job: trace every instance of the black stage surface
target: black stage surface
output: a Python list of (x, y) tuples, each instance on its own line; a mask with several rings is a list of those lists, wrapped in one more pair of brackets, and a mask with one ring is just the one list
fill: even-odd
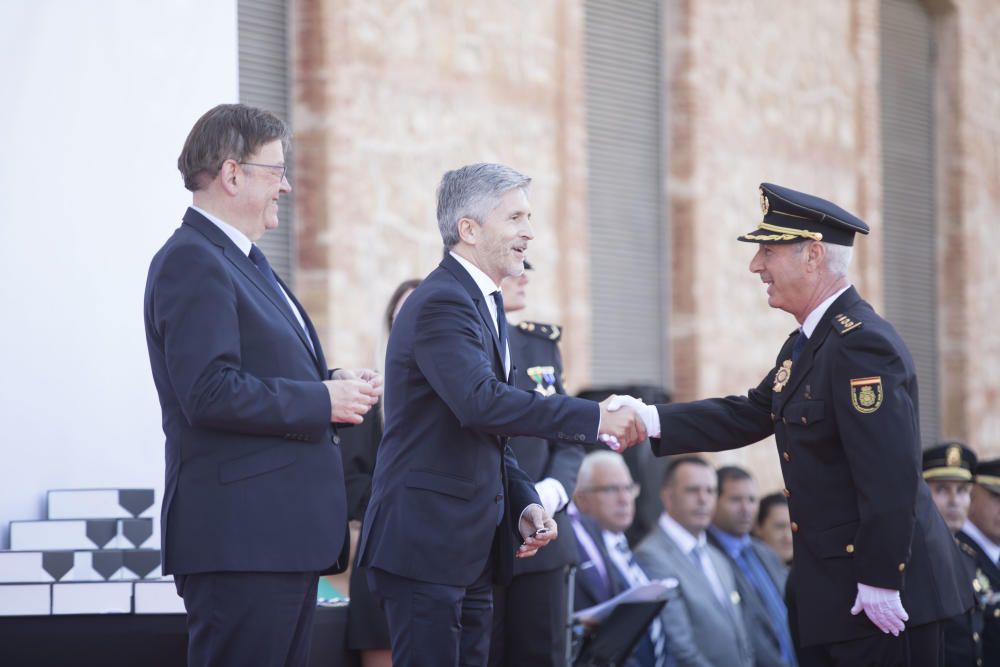
[[(184, 667), (186, 663), (186, 618), (183, 614), (159, 615), (70, 615), (23, 617), (0, 617), (0, 666), (9, 667)], [(318, 607), (315, 615), (310, 667), (357, 667), (359, 663), (356, 656), (348, 654), (345, 648), (347, 607)]]

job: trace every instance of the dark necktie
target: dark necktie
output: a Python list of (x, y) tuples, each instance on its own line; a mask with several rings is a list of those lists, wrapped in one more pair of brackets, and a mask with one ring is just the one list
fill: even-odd
[(797, 360), (808, 341), (808, 337), (804, 332), (800, 330), (799, 334), (793, 344), (791, 355), (791, 359), (793, 363)]
[(787, 610), (776, 585), (753, 550), (752, 544), (746, 544), (736, 558), (737, 564), (758, 594), (778, 636), (782, 656), (789, 665), (793, 666), (797, 665), (788, 625)]
[(251, 261), (274, 289), (276, 294), (281, 297), (282, 304), (286, 301), (283, 291), (266, 257), (257, 245), (253, 244), (249, 253), (249, 258)]
[(499, 344), (502, 359), (504, 364), (505, 376), (509, 371), (507, 364), (507, 350), (508, 346), (507, 335), (507, 322), (504, 307), (502, 293), (498, 290), (492, 293), (496, 305), (497, 317), (497, 325)]
[[(292, 306), (281, 286), (266, 257), (257, 245), (253, 244), (248, 257), (258, 270), (273, 288), (276, 294), (279, 298), (279, 304), (284, 305), (293, 316), (294, 319), (295, 314), (292, 310)], [(302, 328), (309, 346), (310, 350), (314, 351), (313, 344), (308, 331), (304, 325)]]

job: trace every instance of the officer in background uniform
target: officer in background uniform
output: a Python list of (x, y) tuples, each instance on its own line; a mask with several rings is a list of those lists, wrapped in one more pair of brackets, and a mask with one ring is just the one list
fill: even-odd
[(916, 370), (900, 335), (862, 299), (846, 277), (856, 233), (869, 233), (866, 223), (831, 202), (770, 183), (760, 185), (761, 222), (738, 240), (759, 244), (749, 267), (765, 285), (769, 306), (791, 313), (800, 325), (785, 341), (770, 372), (746, 395), (646, 407), (624, 396), (619, 402), (640, 412), (658, 455), (737, 449), (774, 435), (789, 502), (795, 554), (788, 582), (789, 621), (802, 666), (939, 665), (941, 622), (972, 607), (972, 591), (960, 573), (961, 556), (922, 479)]
[[(530, 437), (513, 437), (509, 444), (520, 466), (535, 483), (536, 490), (547, 512), (554, 517), (558, 527), (558, 538), (529, 559), (517, 559), (514, 564), (514, 577), (507, 587), (494, 586), (494, 611), (489, 666), (494, 667), (501, 665), (543, 667), (560, 667), (565, 664), (567, 611), (567, 591), (566, 570), (576, 559), (576, 545), (573, 529), (564, 510), (573, 494), (584, 449), (573, 444)], [(561, 334), (559, 326), (524, 321), (508, 328), (508, 341), (513, 368), (515, 386), (545, 395), (564, 394), (562, 361), (558, 345)], [(525, 261), (525, 270), (520, 277), (505, 279), (501, 285), (506, 313), (522, 310), (526, 305), (529, 262)]]
[[(935, 503), (952, 533), (958, 533), (967, 519), (971, 496), (971, 490), (977, 459), (973, 451), (959, 442), (946, 442), (925, 450), (923, 456), (923, 474)], [(943, 645), (944, 665), (951, 667), (978, 667), (982, 665), (982, 639), (984, 607), (989, 590), (988, 582), (979, 570), (976, 563), (976, 553), (970, 546), (955, 539), (962, 554), (961, 564), (963, 577), (973, 587), (975, 604), (969, 611), (946, 620), (943, 624)]]
[(982, 653), (983, 665), (1000, 665), (1000, 567), (997, 562), (1000, 558), (1000, 459), (979, 462), (976, 467), (969, 516), (956, 538), (974, 553), (980, 576), (978, 578), (980, 593), (984, 603), (984, 620), (982, 634)]

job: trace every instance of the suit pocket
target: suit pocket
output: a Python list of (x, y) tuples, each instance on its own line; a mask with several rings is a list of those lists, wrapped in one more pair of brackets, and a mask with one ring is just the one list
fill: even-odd
[(824, 559), (841, 558), (849, 558), (853, 557), (854, 548), (853, 544), (855, 540), (859, 524), (858, 520), (823, 530), (808, 536), (808, 541), (814, 553), (819, 557)]
[(476, 484), (473, 480), (444, 474), (426, 470), (411, 470), (406, 477), (406, 487), (428, 490), (466, 500), (474, 496)]
[(808, 401), (800, 401), (787, 404), (783, 410), (782, 414), (787, 424), (792, 425), (808, 426), (823, 421), (825, 409), (823, 400), (810, 400)]
[(285, 448), (269, 448), (220, 464), (219, 471), (220, 483), (227, 484), (281, 469), (290, 465), (298, 459), (295, 452)]

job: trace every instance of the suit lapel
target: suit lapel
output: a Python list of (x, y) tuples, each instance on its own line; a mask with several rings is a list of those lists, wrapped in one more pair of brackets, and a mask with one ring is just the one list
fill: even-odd
[[(449, 253), (445, 256), (440, 265), (451, 273), (467, 292), (477, 308), (483, 325), (490, 334), (493, 344), (494, 369), (498, 378), (505, 382), (509, 381), (505, 372), (503, 360), (503, 352), (500, 348), (500, 344), (498, 334), (488, 307), (484, 301), (485, 297), (479, 287), (465, 268)], [(501, 312), (497, 317), (504, 316)]]
[[(184, 223), (190, 225), (215, 244), (222, 248), (224, 256), (229, 260), (231, 264), (253, 283), (258, 289), (278, 310), (308, 350), (312, 354), (306, 334), (292, 312), (287, 302), (280, 294), (276, 294), (274, 289), (250, 260), (218, 227), (199, 213), (189, 208), (184, 218)], [(279, 282), (296, 304), (305, 319), (304, 311), (295, 299), (290, 290), (279, 277)]]
[[(722, 607), (722, 603), (715, 594), (705, 572), (693, 562), (691, 558), (663, 531), (662, 527), (656, 527), (667, 549), (673, 556), (678, 568), (682, 569), (687, 573), (685, 579), (689, 582), (695, 582), (700, 590), (695, 593), (702, 598), (711, 599), (717, 608), (724, 614), (728, 613)], [(718, 565), (713, 561), (713, 566)], [(711, 560), (711, 553), (708, 551)]]

